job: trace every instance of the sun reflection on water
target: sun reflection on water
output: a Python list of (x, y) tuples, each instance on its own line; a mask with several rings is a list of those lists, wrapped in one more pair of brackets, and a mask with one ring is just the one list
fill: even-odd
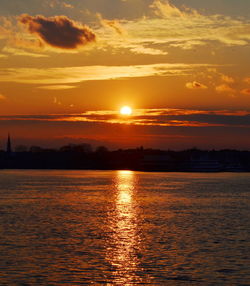
[(138, 207), (136, 204), (135, 195), (137, 182), (135, 173), (131, 171), (118, 171), (114, 182), (115, 190), (115, 199), (114, 211), (110, 213), (109, 221), (112, 234), (110, 238), (107, 254), (107, 260), (112, 266), (114, 273), (114, 282), (120, 285), (132, 285), (141, 281), (138, 275), (141, 269), (139, 261), (138, 254), (140, 251), (140, 240), (138, 216)]

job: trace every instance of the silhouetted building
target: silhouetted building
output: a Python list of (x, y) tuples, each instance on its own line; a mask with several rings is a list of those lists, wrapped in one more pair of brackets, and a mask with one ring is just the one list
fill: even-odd
[(10, 134), (8, 134), (7, 144), (6, 149), (7, 154), (11, 154), (12, 152), (11, 143)]
[(193, 154), (191, 157), (187, 171), (196, 172), (219, 172), (223, 170), (222, 165), (217, 159), (211, 158), (207, 152), (203, 152), (200, 154)]

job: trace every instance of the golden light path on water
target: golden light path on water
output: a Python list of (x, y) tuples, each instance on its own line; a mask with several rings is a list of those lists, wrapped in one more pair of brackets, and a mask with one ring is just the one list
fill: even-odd
[(109, 221), (112, 235), (111, 233), (107, 255), (108, 262), (113, 266), (114, 276), (113, 278), (116, 285), (132, 285), (141, 281), (140, 277), (136, 274), (142, 270), (139, 264), (138, 254), (141, 246), (141, 241), (139, 229), (139, 222), (136, 203), (134, 199), (137, 182), (135, 173), (131, 171), (118, 171), (114, 182), (115, 190), (115, 201), (114, 212), (110, 213)]

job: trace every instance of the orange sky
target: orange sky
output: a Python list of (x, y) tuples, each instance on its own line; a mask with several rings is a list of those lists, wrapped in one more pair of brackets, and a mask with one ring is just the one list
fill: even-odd
[[(46, 0), (42, 1), (34, 0), (13, 1), (1, 4), (0, 19), (0, 136), (2, 148), (8, 131), (15, 139), (16, 145), (20, 143), (31, 144), (62, 144), (67, 141), (82, 142), (88, 141), (96, 145), (106, 144), (111, 147), (134, 147), (142, 145), (164, 148), (183, 148), (192, 147), (249, 149), (250, 115), (250, 74), (249, 70), (250, 16), (250, 4), (243, 0), (213, 1), (206, 3), (196, 0), (126, 0), (106, 0), (101, 2), (96, 0)], [(122, 118), (116, 113), (124, 105), (129, 105), (135, 110), (132, 117)]]

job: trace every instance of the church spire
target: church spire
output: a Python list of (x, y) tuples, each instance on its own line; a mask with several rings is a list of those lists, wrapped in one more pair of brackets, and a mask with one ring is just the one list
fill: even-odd
[(8, 136), (6, 150), (8, 154), (11, 154), (12, 153), (11, 142), (10, 135), (8, 132)]

